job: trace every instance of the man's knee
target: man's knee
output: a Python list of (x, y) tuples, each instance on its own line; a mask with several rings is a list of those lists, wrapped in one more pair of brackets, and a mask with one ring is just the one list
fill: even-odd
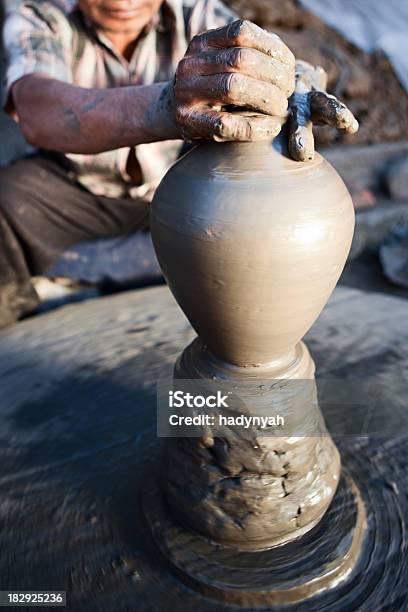
[(19, 282), (14, 279), (7, 282), (0, 282), (0, 329), (9, 326), (23, 316), (31, 313), (35, 311), (39, 304), (39, 298), (34, 288), (29, 281)]

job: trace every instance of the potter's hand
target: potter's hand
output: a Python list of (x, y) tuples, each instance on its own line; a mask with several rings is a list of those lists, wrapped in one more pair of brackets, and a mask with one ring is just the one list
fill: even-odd
[(328, 125), (352, 134), (358, 131), (359, 124), (349, 109), (335, 97), (326, 92), (327, 78), (326, 72), (319, 66), (315, 67), (305, 61), (296, 61), (296, 83), (295, 90), (289, 101), (290, 112), (289, 121), (289, 153), (295, 160), (304, 161), (314, 159), (314, 139), (312, 129), (313, 124), (318, 125)]
[(249, 21), (237, 20), (226, 26), (208, 31), (193, 38), (184, 57), (178, 65), (174, 87), (176, 119), (184, 138), (191, 140), (205, 138), (220, 141), (236, 140), (241, 141), (256, 140), (276, 136), (280, 130), (283, 117), (287, 115), (288, 97), (293, 93), (295, 84), (295, 58), (278, 36), (267, 32)]

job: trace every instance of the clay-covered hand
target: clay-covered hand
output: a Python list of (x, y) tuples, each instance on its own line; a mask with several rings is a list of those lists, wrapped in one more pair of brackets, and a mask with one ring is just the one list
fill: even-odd
[(174, 86), (176, 120), (185, 139), (192, 140), (205, 138), (220, 141), (236, 140), (240, 141), (257, 140), (276, 136), (281, 129), (282, 118), (287, 116), (288, 100), (295, 88), (295, 59), (292, 53), (277, 35), (268, 32), (246, 20), (236, 20), (228, 25), (196, 36), (191, 41), (185, 56), (178, 65)]
[(334, 96), (326, 93), (327, 75), (323, 68), (319, 66), (315, 67), (305, 61), (296, 61), (296, 81), (295, 90), (289, 101), (290, 112), (289, 119), (289, 153), (295, 160), (302, 161), (312, 160), (314, 156), (314, 138), (312, 129), (313, 125), (328, 125), (352, 134), (358, 131), (359, 126), (358, 122), (350, 110)]

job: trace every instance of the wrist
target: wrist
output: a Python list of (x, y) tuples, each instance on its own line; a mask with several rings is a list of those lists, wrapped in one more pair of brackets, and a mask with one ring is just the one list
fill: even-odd
[(165, 83), (159, 83), (156, 85), (157, 89), (157, 95), (154, 103), (150, 105), (147, 110), (147, 123), (153, 134), (159, 140), (182, 139), (182, 134), (175, 118), (175, 102), (173, 80)]

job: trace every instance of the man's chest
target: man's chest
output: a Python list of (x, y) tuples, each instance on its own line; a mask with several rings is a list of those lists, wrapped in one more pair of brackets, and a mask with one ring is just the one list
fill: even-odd
[(136, 85), (145, 85), (170, 80), (174, 76), (177, 65), (186, 50), (187, 44), (183, 37), (176, 38), (167, 32), (150, 31), (137, 42), (131, 58), (127, 60), (118, 54), (112, 46), (94, 38), (88, 35), (82, 30), (76, 30), (73, 37), (73, 46), (72, 75), (74, 84), (87, 88), (109, 88)]

